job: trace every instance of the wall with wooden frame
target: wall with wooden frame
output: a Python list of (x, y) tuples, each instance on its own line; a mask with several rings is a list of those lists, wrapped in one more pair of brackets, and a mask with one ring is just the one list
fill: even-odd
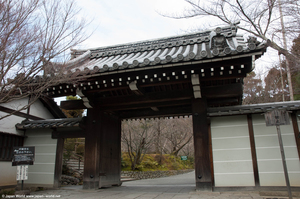
[[(215, 187), (252, 187), (256, 186), (267, 187), (272, 187), (285, 186), (285, 182), (281, 157), (277, 135), (276, 127), (266, 127), (264, 116), (261, 114), (253, 114), (251, 115), (228, 116), (214, 117), (211, 118), (211, 131), (213, 158), (214, 178), (214, 183)], [(299, 130), (295, 129), (295, 125), (290, 117), (290, 125), (281, 125), (281, 130), (286, 158), (291, 186), (300, 187), (300, 164), (298, 150), (296, 141)], [(299, 127), (299, 119), (297, 121)], [(251, 133), (253, 138), (251, 141)]]
[(24, 142), (24, 146), (35, 146), (35, 158), (34, 165), (29, 165), (28, 172), (28, 180), (24, 181), (25, 186), (53, 187), (54, 183), (54, 179), (55, 163), (56, 153), (57, 139), (52, 139), (51, 134), (52, 136), (52, 129), (34, 129), (32, 130), (27, 130), (26, 133), (27, 138), (25, 138)]
[(212, 141), (213, 161), (214, 175), (215, 187), (224, 187), (231, 186), (229, 187), (246, 186), (254, 186), (254, 176), (253, 172), (251, 152), (247, 120), (247, 116), (243, 115), (244, 116), (237, 116), (217, 117), (211, 118), (211, 135)]
[[(286, 186), (279, 145), (276, 127), (275, 126), (267, 127), (265, 123), (264, 116), (259, 114), (252, 115), (253, 121), (253, 127), (255, 139), (257, 157), (259, 177), (260, 181), (260, 186)], [(291, 186), (300, 186), (300, 163), (296, 145), (292, 121), (290, 121), (290, 125), (284, 125), (280, 126), (284, 148), (288, 170), (290, 182)]]

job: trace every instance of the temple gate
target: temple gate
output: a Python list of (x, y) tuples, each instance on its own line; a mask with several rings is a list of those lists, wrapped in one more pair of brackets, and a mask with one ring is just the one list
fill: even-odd
[[(82, 100), (66, 101), (61, 102), (61, 108), (69, 110), (74, 109), (87, 109), (87, 116), (73, 131), (56, 131), (51, 135), (55, 138), (60, 139), (67, 137), (85, 137), (84, 184), (84, 189), (91, 189), (113, 185), (120, 185), (121, 127), (121, 119), (173, 117), (192, 115), (195, 153), (195, 180), (197, 189), (204, 190), (212, 190), (212, 182), (213, 178), (212, 165), (211, 137), (207, 117), (207, 111), (209, 107), (218, 107), (240, 105), (242, 101), (243, 89), (243, 78), (254, 69), (254, 61), (260, 57), (266, 50), (266, 45), (250, 37), (246, 42), (242, 36), (237, 34), (237, 27), (233, 25), (202, 32), (140, 42), (85, 50), (72, 50), (72, 58), (67, 64), (70, 76), (78, 80), (76, 84), (61, 83), (54, 87), (47, 89), (47, 95), (51, 98), (72, 95), (79, 95)], [(56, 180), (58, 179), (61, 162), (58, 157), (56, 164)]]

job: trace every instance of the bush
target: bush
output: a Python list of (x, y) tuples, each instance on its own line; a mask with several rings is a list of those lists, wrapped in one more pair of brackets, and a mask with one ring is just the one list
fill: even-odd
[[(144, 158), (141, 164), (136, 166), (136, 170), (141, 171), (145, 171), (166, 170), (177, 170), (188, 169), (192, 169), (194, 168), (194, 164), (193, 157), (188, 157), (188, 160), (184, 161), (181, 160), (181, 158), (173, 155), (166, 154), (162, 155), (152, 154), (145, 154)], [(129, 158), (128, 153), (123, 152), (122, 154), (121, 165), (122, 171), (130, 171), (131, 169), (131, 163)]]

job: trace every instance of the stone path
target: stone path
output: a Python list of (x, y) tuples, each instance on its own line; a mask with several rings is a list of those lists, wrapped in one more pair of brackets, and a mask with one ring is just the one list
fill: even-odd
[[(153, 179), (141, 180), (125, 182), (119, 187), (114, 187), (106, 188), (95, 190), (83, 190), (81, 186), (68, 186), (55, 190), (49, 190), (34, 192), (30, 195), (25, 198), (53, 198), (76, 199), (83, 199), (81, 198), (90, 199), (275, 199), (273, 198), (279, 199), (288, 198), (286, 197), (276, 197), (260, 196), (258, 192), (201, 192), (195, 190), (194, 176), (194, 172), (183, 174), (169, 177)], [(296, 198), (300, 199), (300, 197)]]

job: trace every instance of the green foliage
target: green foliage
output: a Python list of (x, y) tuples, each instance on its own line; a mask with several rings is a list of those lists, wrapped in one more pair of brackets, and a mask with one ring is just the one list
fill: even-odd
[[(62, 110), (67, 117), (68, 118), (73, 118), (82, 117), (82, 115), (84, 111), (83, 109), (73, 110), (68, 110), (62, 109)], [(67, 95), (66, 100), (79, 100), (81, 99), (76, 96), (68, 96)]]
[(79, 144), (76, 149), (76, 154), (83, 156), (84, 156), (85, 146), (84, 144)]
[[(162, 155), (152, 154), (145, 154), (143, 161), (138, 165), (136, 166), (136, 170), (141, 171), (145, 171), (166, 170), (176, 170), (189, 169), (193, 169), (194, 167), (194, 158), (192, 157), (188, 157), (188, 160), (184, 161), (181, 160), (180, 156), (176, 156), (167, 154)], [(130, 160), (128, 154), (129, 153), (122, 153), (122, 157), (121, 166), (123, 171), (129, 171), (131, 170), (130, 165)]]

